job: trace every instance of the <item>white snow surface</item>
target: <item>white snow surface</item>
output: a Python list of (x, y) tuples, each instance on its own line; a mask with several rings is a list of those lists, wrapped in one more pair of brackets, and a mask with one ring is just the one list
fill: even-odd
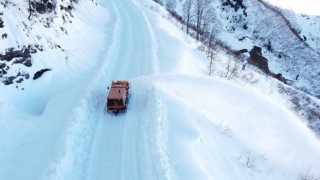
[[(207, 76), (207, 61), (205, 55), (196, 49), (197, 45), (192, 42), (186, 43), (186, 35), (160, 14), (166, 14), (163, 8), (148, 0), (100, 0), (99, 5), (87, 7), (83, 0), (76, 8), (74, 27), (67, 39), (58, 41), (66, 44), (69, 60), (69, 70), (54, 61), (40, 61), (45, 65), (50, 65), (55, 71), (35, 81), (28, 81), (23, 92), (14, 88), (0, 85), (0, 179), (297, 179), (300, 174), (309, 174), (319, 177), (320, 161), (320, 142), (302, 120), (297, 117), (284, 106), (284, 102), (273, 98), (254, 87), (237, 85), (226, 80)], [(127, 80), (131, 83), (130, 102), (127, 112), (116, 116), (106, 112), (105, 106), (108, 86), (112, 80)], [(74, 35), (79, 33), (84, 33), (83, 38)], [(50, 52), (44, 56), (51, 57)], [(61, 58), (58, 54), (55, 59)]]
[(271, 2), (270, 3), (280, 7), (294, 11), (298, 13), (306, 13), (310, 15), (320, 15), (320, 2), (317, 0), (297, 0), (293, 1), (287, 0), (265, 0), (269, 2)]

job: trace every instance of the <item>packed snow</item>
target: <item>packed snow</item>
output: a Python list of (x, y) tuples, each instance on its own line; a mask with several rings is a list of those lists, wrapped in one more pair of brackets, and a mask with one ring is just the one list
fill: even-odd
[[(168, 13), (160, 6), (149, 0), (100, 0), (97, 4), (81, 1), (75, 7), (75, 22), (70, 26), (69, 36), (57, 40), (66, 48), (65, 52), (57, 55), (46, 52), (52, 61), (41, 61), (40, 65), (53, 67), (53, 73), (44, 76), (38, 80), (25, 82), (23, 91), (14, 87), (0, 85), (0, 179), (298, 179), (301, 174), (319, 177), (320, 161), (320, 142), (306, 124), (285, 107), (285, 102), (271, 96), (255, 86), (243, 86), (221, 78), (208, 76), (208, 64), (205, 54), (197, 50), (198, 43), (186, 35), (163, 15)], [(106, 112), (105, 106), (107, 93), (112, 80), (127, 80), (131, 83), (130, 100), (127, 112), (116, 116)], [(68, 55), (68, 69), (56, 60)]]

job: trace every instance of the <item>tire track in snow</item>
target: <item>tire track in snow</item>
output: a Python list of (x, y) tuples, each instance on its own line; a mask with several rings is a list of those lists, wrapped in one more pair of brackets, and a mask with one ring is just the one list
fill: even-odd
[[(101, 175), (91, 175), (92, 179), (101, 179), (105, 178), (112, 179), (140, 179), (145, 176), (152, 178), (157, 177), (163, 178), (164, 173), (166, 179), (174, 179), (175, 175), (168, 155), (167, 144), (167, 127), (168, 121), (166, 118), (166, 109), (165, 104), (159, 93), (155, 91), (153, 96), (156, 108), (155, 121), (149, 121), (149, 119), (141, 119), (140, 109), (135, 107), (136, 112), (130, 110), (130, 105), (126, 114), (122, 116), (113, 118), (110, 114), (103, 117), (103, 126), (100, 126), (97, 140), (97, 144), (102, 141), (105, 145), (96, 145), (101, 147), (102, 154), (100, 163), (104, 170)], [(134, 28), (138, 28), (140, 23), (146, 25), (148, 33), (142, 35), (143, 39), (138, 39), (143, 41), (147, 37), (151, 43), (151, 47), (150, 51), (144, 51), (144, 53), (151, 53), (151, 58), (141, 57), (138, 62), (151, 61), (151, 74), (157, 74), (160, 72), (158, 55), (158, 43), (150, 22), (147, 16), (135, 1), (136, 6), (140, 11), (138, 12), (142, 15), (143, 23), (137, 20)], [(125, 4), (122, 2), (117, 2), (117, 5), (121, 7), (124, 12), (120, 15), (124, 16), (131, 10), (124, 11), (124, 8), (129, 8), (130, 1)], [(126, 57), (130, 54), (131, 47), (127, 48), (124, 55), (120, 57), (121, 62), (126, 63), (130, 63)], [(126, 69), (138, 68), (139, 62), (132, 67), (128, 68), (128, 64), (124, 67), (118, 66), (121, 72), (125, 72)], [(132, 36), (140, 36), (137, 34), (132, 34), (131, 22), (126, 22), (126, 28)], [(125, 41), (126, 45), (121, 45), (125, 47), (129, 45), (140, 46), (134, 42), (130, 42), (134, 39), (130, 38)], [(145, 159), (149, 155), (153, 162), (159, 162), (159, 166), (152, 164), (153, 168), (148, 167), (150, 161)], [(116, 73), (118, 76), (131, 77), (133, 73), (138, 73), (130, 71), (129, 74), (123, 73)], [(155, 126), (156, 133), (147, 130), (151, 126)], [(135, 17), (131, 14), (126, 20), (132, 21)], [(155, 136), (155, 140), (151, 142), (149, 136)], [(138, 52), (131, 52), (137, 54), (141, 53), (141, 49), (137, 48)], [(155, 148), (156, 154), (148, 151)], [(150, 172), (143, 172), (147, 169)], [(141, 140), (145, 144), (141, 144)], [(136, 98), (132, 97), (131, 100)], [(136, 99), (138, 101), (142, 99)]]
[(67, 118), (67, 126), (61, 139), (62, 141), (61, 148), (63, 149), (55, 160), (50, 164), (49, 171), (45, 178), (52, 179), (86, 179), (87, 171), (90, 170), (88, 163), (92, 157), (89, 157), (93, 142), (95, 137), (96, 129), (99, 123), (99, 120), (103, 114), (105, 104), (106, 90), (105, 79), (109, 76), (111, 72), (105, 69), (111, 69), (115, 62), (115, 54), (111, 52), (117, 52), (119, 33), (119, 19), (120, 15), (112, 2), (111, 2), (116, 14), (115, 27), (113, 31), (114, 36), (113, 37), (112, 43), (109, 49), (107, 49), (107, 54), (105, 60), (97, 67), (100, 67), (92, 77), (92, 80), (88, 83), (87, 90), (83, 97)]
[[(141, 135), (142, 123), (140, 123), (146, 119), (142, 119), (138, 111), (130, 111), (130, 104), (127, 113), (115, 117), (109, 114), (107, 114), (101, 118), (93, 149), (92, 153), (99, 154), (99, 159), (93, 160), (92, 169), (89, 175), (90, 179), (141, 179), (145, 173), (142, 161), (145, 150), (141, 148), (140, 134), (142, 138), (150, 135), (146, 134)], [(154, 72), (154, 61), (150, 64), (150, 60), (154, 60), (157, 55), (149, 52), (155, 51), (154, 44), (157, 41), (150, 41), (151, 38), (150, 29), (145, 28), (146, 21), (139, 11), (130, 2), (118, 1), (114, 1), (113, 3), (121, 14), (120, 20), (122, 25), (120, 29), (121, 38), (117, 39), (120, 50), (114, 52), (115, 55), (118, 62), (114, 67), (117, 71), (112, 74), (111, 77), (119, 79), (119, 77), (126, 79), (152, 73)], [(133, 96), (130, 101), (134, 99)]]
[(150, 23), (150, 21), (144, 11), (141, 7), (143, 5), (141, 5), (135, 0), (133, 0), (134, 3), (137, 8), (141, 10), (140, 12), (141, 12), (145, 21), (151, 37), (152, 46), (151, 51), (153, 58), (152, 56), (153, 73), (155, 74), (159, 74), (160, 72), (160, 67), (158, 55), (158, 44), (156, 36), (152, 27)]
[[(63, 135), (62, 142), (63, 150), (60, 155), (52, 164), (49, 174), (49, 179), (96, 179), (98, 172), (103, 171), (114, 166), (119, 166), (120, 168), (116, 170), (121, 172), (114, 172), (102, 176), (102, 179), (114, 177), (123, 178), (133, 174), (132, 178), (139, 179), (142, 172), (136, 170), (143, 170), (145, 164), (140, 164), (143, 158), (140, 154), (146, 149), (141, 149), (140, 142), (131, 136), (136, 132), (141, 132), (141, 122), (133, 122), (138, 119), (148, 125), (151, 124), (145, 119), (140, 119), (139, 113), (129, 112), (127, 114), (129, 118), (125, 116), (115, 118), (111, 116), (103, 117), (106, 93), (105, 95), (106, 87), (105, 82), (111, 81), (111, 77), (118, 73), (114, 70), (123, 62), (128, 63), (128, 61), (123, 60), (122, 53), (124, 49), (121, 49), (123, 41), (121, 36), (125, 30), (125, 25), (121, 20), (120, 12), (115, 2), (111, 2), (116, 20), (113, 34), (112, 44), (107, 51), (106, 61), (102, 64), (89, 84), (89, 88), (80, 102), (73, 110), (67, 122), (69, 124)], [(150, 157), (160, 161), (159, 162), (166, 179), (172, 179), (175, 177), (168, 153), (167, 146), (167, 130), (168, 121), (166, 117), (166, 107), (164, 101), (156, 90), (154, 95), (156, 110), (156, 142), (152, 142), (147, 145), (157, 149), (159, 157)], [(149, 20), (147, 16), (140, 7), (136, 4), (142, 15), (150, 35), (151, 47), (152, 73), (156, 74), (160, 72), (158, 55), (158, 46), (156, 37)], [(98, 149), (104, 146), (100, 144), (102, 139), (109, 142), (107, 152), (112, 156), (107, 158), (111, 162), (101, 162), (99, 153), (106, 149)], [(137, 166), (132, 168), (128, 169), (126, 165), (129, 161)], [(102, 125), (107, 121), (107, 125), (111, 126), (106, 129)], [(121, 138), (120, 142), (114, 142), (114, 138)], [(105, 137), (105, 130), (109, 131)], [(162, 173), (157, 176), (162, 177)], [(151, 134), (142, 134), (147, 136)], [(159, 172), (156, 168), (155, 172)], [(116, 151), (118, 155), (114, 154)]]
[[(160, 91), (155, 89), (154, 91), (154, 95), (156, 103), (156, 119), (157, 125), (156, 144), (158, 152), (160, 156), (160, 165), (163, 169), (165, 173), (165, 178), (168, 179), (177, 179), (177, 178), (171, 163), (167, 146), (168, 136), (168, 127), (167, 108), (164, 100), (160, 93)], [(149, 19), (146, 14), (142, 8), (148, 9), (141, 4), (140, 4), (135, 0), (133, 0), (134, 4), (140, 9), (142, 13), (151, 36), (152, 48), (152, 52), (153, 58), (152, 58), (154, 74), (159, 74), (160, 72), (160, 67), (158, 53), (158, 48), (159, 50), (157, 39)]]
[(155, 94), (154, 92), (156, 103), (156, 116), (157, 128), (156, 143), (160, 157), (160, 164), (163, 169), (165, 172), (165, 179), (177, 179), (173, 168), (171, 163), (167, 146), (168, 138), (168, 124), (167, 111), (167, 107), (165, 103), (165, 101), (162, 97), (159, 91), (160, 90), (155, 90)]

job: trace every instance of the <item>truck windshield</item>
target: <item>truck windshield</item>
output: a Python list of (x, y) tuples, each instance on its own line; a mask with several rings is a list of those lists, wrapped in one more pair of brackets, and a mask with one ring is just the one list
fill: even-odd
[(107, 104), (107, 106), (123, 106), (123, 100), (121, 99), (108, 99)]

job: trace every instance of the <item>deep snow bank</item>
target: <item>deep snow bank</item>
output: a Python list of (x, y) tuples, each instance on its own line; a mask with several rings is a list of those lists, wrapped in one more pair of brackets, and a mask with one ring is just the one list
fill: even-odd
[[(27, 44), (37, 43), (42, 45), (44, 50), (31, 55), (32, 66), (28, 68), (16, 65), (10, 66), (12, 76), (20, 70), (28, 72), (31, 76), (20, 84), (5, 86), (0, 82), (0, 179), (40, 179), (47, 168), (51, 159), (57, 155), (60, 150), (59, 143), (69, 113), (80, 100), (82, 94), (86, 92), (88, 83), (95, 75), (95, 71), (104, 60), (105, 53), (109, 40), (106, 36), (107, 24), (110, 20), (108, 12), (105, 8), (96, 4), (92, 1), (81, 1), (73, 6), (72, 15), (67, 11), (68, 17), (58, 10), (57, 14), (41, 14), (29, 21), (25, 2), (19, 1), (14, 5), (10, 4), (3, 12), (4, 28), (0, 30), (8, 33), (8, 38), (1, 41), (0, 51), (4, 51), (7, 48)], [(53, 69), (36, 80), (32, 80), (32, 75), (42, 68), (48, 68)], [(50, 27), (44, 27), (40, 21), (47, 18), (52, 20)], [(59, 5), (65, 6), (68, 1), (59, 1)], [(63, 21), (67, 18), (68, 22)]]
[(203, 76), (169, 74), (165, 75), (148, 76), (132, 80), (132, 86), (137, 86), (141, 89), (146, 89), (143, 94), (158, 92), (163, 100), (166, 111), (164, 116), (166, 120), (165, 126), (167, 146), (165, 152), (170, 158), (169, 162), (176, 176), (182, 179), (193, 177), (200, 179), (212, 178), (217, 179), (296, 179), (299, 173), (305, 173), (310, 166), (310, 173), (315, 174), (320, 167), (320, 144), (315, 136), (301, 120), (296, 118), (292, 113), (285, 109), (281, 103), (269, 99), (264, 95), (250, 88), (244, 88), (222, 80)]

